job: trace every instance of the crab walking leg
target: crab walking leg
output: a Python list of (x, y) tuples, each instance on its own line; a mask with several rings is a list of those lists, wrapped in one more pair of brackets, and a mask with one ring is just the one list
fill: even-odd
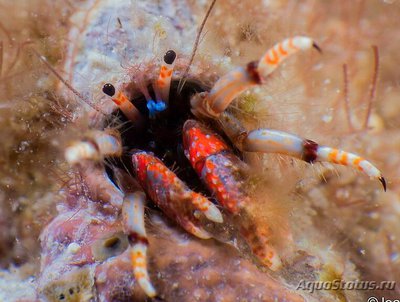
[(81, 175), (86, 186), (89, 194), (92, 200), (102, 202), (102, 209), (109, 209), (113, 211), (113, 212), (120, 209), (122, 205), (124, 195), (118, 187), (111, 181), (103, 167), (91, 161), (84, 161), (78, 166)]
[(188, 120), (184, 125), (183, 129), (185, 154), (194, 169), (210, 191), (214, 194), (219, 203), (238, 219), (240, 226), (240, 231), (254, 253), (261, 262), (272, 270), (278, 270), (281, 266), (281, 262), (276, 250), (268, 243), (271, 237), (271, 233), (268, 227), (257, 225), (252, 218), (250, 213), (246, 210), (246, 206), (250, 201), (249, 197), (244, 193), (243, 184), (243, 177), (242, 173), (245, 168), (243, 162), (237, 157), (232, 152), (224, 141), (220, 137), (198, 122), (194, 120)]
[(262, 84), (267, 78), (285, 59), (301, 50), (305, 50), (313, 47), (320, 51), (320, 49), (317, 45), (311, 38), (301, 36), (297, 36), (285, 40), (277, 44), (265, 53), (258, 62), (251, 62), (247, 64), (246, 69), (242, 67), (232, 71), (219, 79), (209, 93), (196, 94), (191, 100), (192, 112), (199, 117), (218, 117), (224, 111), (234, 99), (244, 91), (256, 85)]
[(264, 54), (258, 63), (257, 71), (262, 79), (266, 79), (285, 59), (301, 50), (306, 50), (312, 47), (316, 49), (320, 52), (322, 51), (319, 47), (311, 38), (303, 36), (296, 36), (291, 38), (286, 39), (281, 42), (276, 44)]
[(318, 162), (329, 162), (352, 167), (363, 172), (371, 178), (376, 178), (381, 182), (384, 189), (386, 192), (386, 182), (380, 171), (373, 165), (370, 162), (355, 154), (325, 146), (320, 146), (315, 142), (311, 140), (301, 138), (301, 137), (281, 131), (268, 129), (259, 129), (248, 133), (241, 143), (241, 147), (243, 151), (270, 153), (278, 153), (287, 155), (301, 159), (309, 163)]
[(71, 146), (67, 147), (65, 151), (65, 157), (68, 163), (72, 165), (76, 165), (83, 160), (91, 160), (98, 161), (102, 160), (105, 156), (120, 156), (122, 153), (122, 145), (120, 137), (117, 132), (110, 130), (103, 131), (91, 131), (85, 140), (72, 143)]
[(221, 112), (223, 112), (236, 97), (244, 91), (256, 85), (261, 83), (260, 79), (256, 70), (254, 63), (249, 63), (246, 68), (240, 67), (232, 71), (218, 80), (212, 89), (209, 93), (202, 93), (194, 95), (191, 100), (192, 113), (199, 117), (208, 117), (215, 118), (219, 116)]
[(164, 213), (183, 227), (187, 231), (200, 238), (207, 239), (211, 237), (210, 234), (191, 221), (197, 221), (193, 214), (194, 209), (200, 211), (210, 220), (219, 223), (223, 221), (222, 216), (218, 208), (204, 196), (192, 191), (170, 170), (158, 159), (151, 154), (141, 151), (137, 151), (132, 156), (132, 160), (137, 179), (139, 183), (152, 200)]
[(103, 86), (103, 87), (102, 91), (107, 95), (111, 97), (113, 102), (116, 104), (123, 113), (131, 122), (136, 123), (142, 121), (143, 118), (141, 114), (137, 108), (131, 103), (126, 95), (120, 91), (117, 94), (115, 98), (115, 92), (116, 94), (115, 88), (112, 84), (108, 83)]
[(175, 63), (176, 55), (175, 51), (172, 50), (168, 50), (164, 56), (164, 62), (161, 67), (160, 71), (159, 76), (156, 82), (156, 87), (159, 93), (161, 100), (164, 101), (168, 106), (169, 99), (170, 87)]
[(122, 208), (124, 232), (128, 235), (129, 246), (134, 276), (140, 286), (149, 297), (155, 297), (156, 292), (150, 280), (147, 268), (147, 253), (148, 241), (145, 229), (144, 218), (144, 208), (146, 197), (143, 192), (137, 192), (133, 193), (129, 193), (125, 195)]

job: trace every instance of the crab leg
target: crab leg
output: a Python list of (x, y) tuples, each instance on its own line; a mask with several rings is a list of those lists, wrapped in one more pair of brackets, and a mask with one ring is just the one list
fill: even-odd
[(171, 171), (158, 159), (151, 154), (141, 151), (137, 151), (132, 156), (133, 166), (139, 183), (155, 204), (162, 209), (165, 214), (175, 221), (190, 233), (200, 238), (207, 239), (211, 237), (209, 233), (196, 224), (196, 219), (194, 215), (194, 209), (199, 211), (205, 215), (209, 220), (219, 223), (223, 220), (220, 211), (215, 205), (202, 195), (192, 191)]
[(235, 156), (225, 142), (220, 137), (198, 122), (194, 120), (189, 120), (183, 125), (184, 144), (185, 154), (192, 166), (208, 188), (215, 196), (219, 203), (231, 213), (237, 217), (241, 224), (240, 231), (243, 236), (255, 254), (261, 262), (272, 270), (277, 270), (281, 265), (280, 259), (274, 248), (268, 243), (271, 236), (268, 227), (259, 226), (255, 224), (250, 214), (246, 211), (246, 206), (250, 201), (249, 197), (244, 193), (243, 184), (243, 177), (242, 173), (245, 165), (239, 158)]
[(258, 62), (251, 62), (247, 64), (246, 68), (239, 68), (232, 71), (219, 79), (209, 93), (196, 94), (191, 100), (192, 111), (196, 116), (203, 117), (218, 117), (229, 105), (234, 99), (244, 91), (256, 85), (262, 84), (266, 79), (285, 59), (301, 50), (305, 50), (313, 47), (320, 51), (320, 49), (317, 45), (311, 38), (301, 36), (297, 36), (285, 40), (277, 44), (267, 51)]
[(381, 182), (384, 189), (386, 192), (386, 183), (384, 178), (379, 170), (375, 166), (365, 159), (355, 154), (325, 146), (321, 146), (312, 140), (304, 139), (298, 136), (281, 131), (269, 129), (260, 129), (249, 132), (243, 139), (241, 143), (241, 149), (245, 151), (269, 153), (276, 153), (283, 154), (298, 158), (309, 163), (318, 162), (328, 162), (342, 165), (349, 166), (363, 172), (371, 178), (376, 178)]
[(102, 160), (106, 156), (120, 156), (122, 152), (122, 145), (121, 140), (118, 133), (110, 129), (105, 131), (91, 131), (87, 137), (86, 140), (75, 142), (70, 146), (66, 148), (65, 153), (65, 157), (68, 163), (72, 165), (77, 164), (83, 160), (91, 160), (98, 161)]
[(320, 52), (322, 51), (319, 47), (311, 38), (303, 36), (297, 36), (285, 39), (281, 42), (276, 44), (264, 54), (258, 63), (257, 71), (260, 75), (262, 79), (266, 79), (285, 59), (301, 50), (305, 50), (309, 49), (313, 47)]
[(122, 209), (124, 231), (128, 236), (130, 253), (134, 275), (140, 286), (149, 297), (155, 297), (156, 292), (150, 280), (147, 268), (147, 253), (148, 241), (145, 229), (144, 220), (144, 206), (146, 199), (144, 192), (136, 192), (134, 193), (127, 193), (125, 196)]
[(93, 200), (98, 201), (103, 203), (102, 209), (106, 209), (112, 206), (112, 210), (120, 209), (123, 202), (123, 193), (115, 185), (110, 179), (104, 169), (104, 167), (96, 165), (92, 162), (84, 162), (79, 166), (79, 170), (88, 189), (90, 196)]

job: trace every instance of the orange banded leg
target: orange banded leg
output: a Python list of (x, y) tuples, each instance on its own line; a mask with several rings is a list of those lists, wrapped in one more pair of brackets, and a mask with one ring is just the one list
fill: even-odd
[(277, 130), (267, 129), (260, 129), (249, 132), (244, 137), (243, 135), (240, 144), (242, 150), (245, 151), (269, 153), (276, 153), (283, 154), (298, 158), (310, 163), (317, 162), (328, 162), (348, 166), (356, 169), (364, 173), (370, 177), (378, 179), (386, 192), (386, 182), (380, 171), (375, 166), (365, 159), (355, 154), (325, 146), (319, 146), (316, 142), (302, 138), (298, 136)]
[(255, 224), (253, 220), (248, 217), (242, 217), (242, 226), (240, 230), (242, 235), (250, 247), (254, 255), (266, 266), (270, 269), (274, 271), (278, 270), (282, 267), (282, 263), (280, 258), (277, 252), (273, 246), (268, 242), (272, 235), (269, 230), (265, 227)]
[(196, 94), (191, 100), (191, 105), (193, 114), (199, 117), (219, 117), (222, 112), (227, 108), (232, 101), (244, 91), (256, 85), (260, 85), (280, 64), (286, 58), (300, 50), (304, 50), (313, 47), (320, 51), (319, 47), (308, 37), (297, 36), (285, 40), (277, 44), (265, 53), (258, 62), (249, 62), (245, 68), (239, 68), (230, 72), (218, 80), (210, 92)]
[(155, 204), (170, 218), (174, 220), (188, 232), (200, 238), (207, 239), (212, 236), (198, 225), (198, 221), (194, 214), (195, 210), (199, 211), (209, 220), (219, 223), (223, 221), (222, 215), (217, 207), (204, 196), (191, 190), (170, 170), (158, 159), (151, 154), (143, 151), (137, 151), (132, 156), (132, 160), (137, 180), (144, 190)]
[(266, 79), (285, 59), (301, 50), (306, 50), (312, 47), (316, 49), (320, 52), (322, 51), (319, 47), (311, 38), (303, 36), (297, 36), (290, 38), (286, 39), (276, 44), (264, 54), (258, 63), (257, 71), (262, 79)]
[(147, 267), (147, 253), (148, 241), (145, 229), (144, 218), (144, 206), (147, 198), (143, 192), (137, 192), (135, 193), (130, 193), (126, 194), (122, 208), (124, 232), (128, 235), (129, 249), (134, 277), (148, 297), (153, 297), (157, 294), (150, 280)]

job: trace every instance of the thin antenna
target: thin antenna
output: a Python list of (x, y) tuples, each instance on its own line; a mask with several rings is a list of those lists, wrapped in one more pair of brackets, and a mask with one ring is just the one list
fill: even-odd
[(373, 45), (372, 47), (374, 56), (374, 69), (372, 78), (371, 83), (369, 89), (369, 98), (368, 103), (367, 114), (365, 119), (363, 129), (367, 129), (368, 124), (371, 113), (372, 108), (372, 104), (374, 100), (376, 93), (377, 80), (379, 71), (379, 51), (377, 46)]
[(199, 45), (200, 37), (206, 23), (207, 19), (208, 19), (213, 8), (217, 0), (213, 0), (210, 5), (202, 22), (199, 28), (196, 38), (192, 51), (190, 59), (188, 65), (185, 70), (182, 77), (179, 82), (178, 87), (178, 93), (180, 93), (186, 81), (185, 77), (186, 77), (190, 69), (191, 65), (192, 64)]
[(47, 60), (44, 56), (40, 55), (36, 50), (37, 49), (32, 48), (32, 49), (35, 54), (46, 66), (65, 86), (69, 89), (80, 99), (92, 108), (105, 116), (107, 115), (97, 106), (91, 102), (80, 93), (74, 88), (73, 88), (71, 84), (61, 76)]
[(346, 115), (348, 126), (351, 132), (352, 131), (354, 130), (352, 123), (350, 112), (349, 95), (348, 71), (347, 64), (343, 64), (343, 69), (344, 89), (344, 98)]
[(3, 41), (0, 41), (0, 79), (2, 74), (3, 58), (3, 52), (4, 50)]

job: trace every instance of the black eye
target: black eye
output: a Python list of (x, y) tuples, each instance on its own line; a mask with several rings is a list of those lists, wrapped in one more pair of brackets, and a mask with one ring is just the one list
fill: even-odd
[(108, 83), (103, 86), (102, 91), (107, 95), (112, 96), (110, 97), (114, 96), (115, 92), (115, 88), (112, 84)]
[(175, 51), (171, 50), (169, 50), (169, 52), (168, 50), (164, 56), (164, 62), (167, 64), (171, 64), (175, 61), (176, 55)]

